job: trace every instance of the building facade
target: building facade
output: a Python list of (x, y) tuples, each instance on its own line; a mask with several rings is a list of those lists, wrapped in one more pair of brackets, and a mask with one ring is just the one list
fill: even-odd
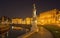
[[(57, 24), (58, 18), (57, 9), (53, 9), (53, 10), (46, 11), (41, 13), (40, 14), (38, 17), (38, 24), (44, 25), (45, 24)], [(59, 11), (58, 10), (58, 12), (59, 12)]]

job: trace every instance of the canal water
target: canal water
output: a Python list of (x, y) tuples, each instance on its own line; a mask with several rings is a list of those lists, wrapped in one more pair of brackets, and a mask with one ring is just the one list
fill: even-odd
[(26, 33), (26, 29), (18, 30), (12, 30), (12, 26), (11, 24), (10, 28), (11, 29), (6, 32), (4, 33), (6, 34), (1, 35), (0, 33), (0, 38), (17, 38), (17, 37), (22, 35)]

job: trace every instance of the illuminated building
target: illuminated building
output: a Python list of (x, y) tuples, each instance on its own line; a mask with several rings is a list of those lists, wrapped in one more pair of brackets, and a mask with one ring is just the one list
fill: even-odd
[(28, 17), (26, 18), (25, 19), (26, 24), (31, 24), (31, 18)]
[(22, 24), (26, 24), (26, 21), (24, 20), (23, 19)]
[(57, 11), (56, 18), (56, 22), (59, 27), (60, 25), (60, 11), (58, 9)]
[(13, 18), (12, 20), (12, 24), (22, 24), (22, 20), (24, 19), (18, 18)]
[(53, 9), (53, 10), (46, 11), (41, 13), (38, 17), (38, 24), (44, 25), (45, 24), (56, 24), (57, 19), (56, 21), (57, 11), (57, 9)]
[(35, 23), (39, 25), (52, 24), (60, 24), (60, 11), (56, 9), (49, 10), (41, 13), (37, 16), (36, 15), (36, 9), (34, 5), (33, 14), (33, 18), (28, 17), (27, 16), (24, 20), (20, 18), (16, 18), (12, 19), (12, 23), (15, 24), (29, 24), (27, 25), (32, 24), (33, 21), (37, 22)]

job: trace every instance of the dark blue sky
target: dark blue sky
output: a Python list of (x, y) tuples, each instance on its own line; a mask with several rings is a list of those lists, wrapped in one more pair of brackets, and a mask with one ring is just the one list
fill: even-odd
[(34, 2), (36, 5), (37, 11), (37, 15), (38, 14), (41, 12), (53, 9), (55, 8), (60, 9), (60, 1), (58, 0), (34, 0), (36, 1), (30, 0), (0, 0), (0, 16), (4, 16), (13, 17), (22, 17), (20, 18), (31, 17), (32, 16), (33, 4)]

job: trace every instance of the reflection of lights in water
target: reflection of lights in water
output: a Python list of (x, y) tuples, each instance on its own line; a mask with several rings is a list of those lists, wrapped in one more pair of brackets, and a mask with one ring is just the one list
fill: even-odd
[(8, 36), (8, 31), (7, 33), (7, 38)]

